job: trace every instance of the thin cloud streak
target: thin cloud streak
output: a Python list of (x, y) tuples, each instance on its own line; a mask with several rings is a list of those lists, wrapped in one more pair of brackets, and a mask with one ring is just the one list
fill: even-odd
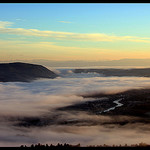
[(59, 21), (57, 22), (66, 23), (71, 23), (73, 22), (65, 21)]

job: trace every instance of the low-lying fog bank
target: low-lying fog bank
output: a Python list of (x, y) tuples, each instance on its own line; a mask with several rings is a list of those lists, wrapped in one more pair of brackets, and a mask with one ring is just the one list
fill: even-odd
[[(142, 77), (107, 77), (90, 74), (90, 75), (85, 74), (74, 76), (70, 70), (70, 77), (68, 73), (54, 79), (44, 79), (28, 83), (18, 82), (14, 82), (0, 83), (0, 122), (1, 120), (0, 129), (0, 146), (20, 146), (21, 144), (25, 144), (29, 145), (33, 143), (35, 144), (39, 142), (44, 144), (49, 143), (67, 143), (74, 144), (81, 143), (81, 145), (119, 144), (131, 144), (143, 142), (149, 143), (150, 135), (150, 129), (148, 124), (138, 123), (133, 123), (132, 119), (137, 120), (137, 117), (125, 116), (113, 116), (90, 114), (84, 111), (62, 111), (57, 109), (78, 103), (91, 101), (95, 101), (97, 99), (91, 97), (85, 98), (81, 95), (102, 93), (109, 94), (121, 92), (131, 89), (149, 88), (150, 82), (150, 78)], [(129, 121), (129, 123), (123, 126), (118, 124), (113, 124), (114, 120), (122, 120), (124, 119)]]

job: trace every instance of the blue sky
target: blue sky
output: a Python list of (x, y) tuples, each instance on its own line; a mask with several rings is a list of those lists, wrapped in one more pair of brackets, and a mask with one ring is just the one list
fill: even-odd
[[(22, 4), (15, 4), (0, 4), (0, 16), (1, 20), (15, 22), (13, 27), (36, 28), (43, 30), (67, 31), (70, 32), (92, 33), (99, 32), (110, 33), (114, 32), (118, 34), (124, 34), (130, 31), (130, 34), (139, 35), (137, 32), (138, 29), (142, 29), (144, 27), (148, 28), (150, 25), (150, 4), (105, 4), (96, 3), (91, 4), (91, 3), (84, 4), (84, 3), (80, 4), (74, 3), (69, 4), (65, 3), (56, 4), (52, 3), (48, 3), (44, 4), (40, 3), (34, 4), (26, 3)], [(139, 30), (140, 34), (144, 35), (150, 32), (150, 31), (144, 29), (142, 33)], [(61, 21), (72, 22), (67, 24), (58, 22)]]
[[(64, 52), (64, 56), (68, 55), (67, 59), (71, 56), (70, 59), (78, 60), (78, 56), (84, 54), (81, 48), (88, 48), (87, 52), (89, 52), (88, 56), (88, 60), (94, 60), (94, 54), (97, 56), (96, 60), (98, 60), (98, 50), (92, 51), (93, 49), (98, 48), (101, 53), (101, 58), (108, 59), (117, 59), (123, 58), (120, 53), (123, 53), (126, 58), (130, 57), (129, 51), (131, 51), (131, 55), (132, 55), (138, 52), (138, 55), (134, 58), (145, 58), (149, 57), (149, 51), (150, 45), (149, 41), (150, 35), (150, 4), (132, 3), (107, 3), (48, 3), (4, 3), (0, 5), (0, 24), (3, 28), (0, 33), (0, 38), (4, 44), (8, 41), (8, 43), (13, 42), (21, 41), (30, 44), (35, 44), (35, 42), (46, 42), (54, 46), (60, 46), (59, 48), (57, 47), (58, 53), (65, 47), (75, 48), (79, 50), (75, 51), (71, 54), (71, 52)], [(3, 49), (10, 49), (3, 46), (0, 50), (5, 53)], [(26, 53), (25, 48), (21, 53), (26, 57), (28, 57), (24, 55)], [(106, 49), (107, 53), (101, 51), (101, 49)], [(47, 58), (48, 59), (55, 59), (55, 56)], [(28, 33), (33, 28), (34, 36), (33, 33)], [(116, 58), (114, 54), (111, 58), (111, 53), (116, 53)], [(49, 31), (54, 32), (49, 36)], [(46, 54), (45, 56), (51, 53), (42, 52)], [(9, 32), (5, 29), (11, 28)], [(42, 35), (46, 32), (48, 31), (47, 35)], [(31, 55), (35, 53), (34, 48), (33, 51)], [(59, 36), (57, 32), (65, 32), (63, 33), (59, 33)], [(73, 36), (67, 34), (73, 33)], [(12, 50), (9, 50), (11, 56)], [(18, 29), (22, 29), (22, 31), (18, 31)], [(21, 48), (21, 44), (17, 46)], [(18, 55), (17, 50), (15, 55)], [(79, 58), (81, 60), (86, 58)], [(90, 58), (91, 53), (93, 56)], [(106, 57), (107, 54), (110, 57)], [(61, 37), (65, 36), (64, 39)], [(26, 45), (28, 50), (28, 45)], [(46, 57), (41, 57), (44, 59)], [(65, 57), (62, 58), (65, 60)], [(61, 45), (63, 48), (61, 49)], [(7, 58), (6, 53), (5, 56)]]

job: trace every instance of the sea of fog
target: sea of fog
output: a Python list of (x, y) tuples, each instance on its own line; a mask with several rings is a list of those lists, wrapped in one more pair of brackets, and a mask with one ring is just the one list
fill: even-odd
[[(73, 124), (69, 125), (61, 124), (57, 123), (66, 120), (73, 120), (77, 119), (84, 120), (97, 121), (101, 122), (113, 119), (109, 116), (95, 115), (90, 115), (84, 112), (73, 112), (75, 113), (57, 111), (56, 108), (67, 106), (78, 102), (82, 102), (96, 100), (91, 98), (85, 99), (79, 95), (81, 95), (88, 93), (115, 93), (131, 89), (146, 88), (150, 87), (150, 78), (142, 77), (106, 77), (100, 74), (94, 73), (87, 73), (75, 74), (72, 69), (66, 68), (62, 68), (60, 69), (56, 68), (52, 70), (61, 76), (54, 79), (39, 79), (29, 83), (25, 82), (10, 82), (0, 83), (0, 146), (19, 146), (23, 144), (29, 145), (38, 143), (47, 144), (67, 143), (72, 144), (76, 144), (80, 143), (82, 146), (91, 145), (110, 144), (108, 145), (117, 144), (133, 144), (143, 142), (150, 143), (150, 127), (146, 125), (140, 124), (130, 125), (119, 127), (114, 125), (110, 127), (95, 124), (89, 126), (85, 124), (77, 125)], [(23, 126), (19, 125), (20, 121), (25, 118), (37, 118), (48, 122), (48, 124), (44, 124), (39, 126)]]

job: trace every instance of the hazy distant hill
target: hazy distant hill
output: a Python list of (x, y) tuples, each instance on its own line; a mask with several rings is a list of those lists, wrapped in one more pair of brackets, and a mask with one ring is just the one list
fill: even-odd
[[(103, 67), (105, 66), (107, 67), (112, 66), (110, 67), (115, 66), (113, 67), (122, 66), (127, 66), (131, 67), (135, 66), (150, 67), (150, 59), (124, 59), (116, 60), (100, 61), (93, 61), (77, 60), (63, 61), (47, 60), (39, 59), (36, 59), (32, 60), (14, 60), (18, 62), (23, 62), (39, 64), (50, 67), (86, 67), (99, 66)], [(3, 63), (5, 62), (0, 61), (2, 63)], [(6, 64), (7, 61), (5, 61)]]
[(40, 65), (30, 64), (26, 63), (22, 63), (16, 62), (18, 63), (1, 63), (0, 66), (0, 82), (13, 82), (18, 81), (25, 82), (33, 80), (39, 78), (54, 78), (58, 76), (55, 73)]
[(67, 61), (62, 61), (46, 60), (33, 60), (29, 63), (36, 63), (41, 64), (45, 66), (56, 67), (84, 67), (101, 66), (115, 66), (113, 67), (120, 66), (143, 66), (150, 67), (150, 59), (119, 59), (121, 60), (116, 60), (100, 61), (81, 61), (77, 60)]
[(106, 76), (131, 76), (146, 77), (150, 77), (150, 68), (146, 68), (130, 69), (112, 69), (108, 68), (110, 69), (76, 69), (75, 68), (74, 73), (89, 73), (94, 72), (102, 74)]

